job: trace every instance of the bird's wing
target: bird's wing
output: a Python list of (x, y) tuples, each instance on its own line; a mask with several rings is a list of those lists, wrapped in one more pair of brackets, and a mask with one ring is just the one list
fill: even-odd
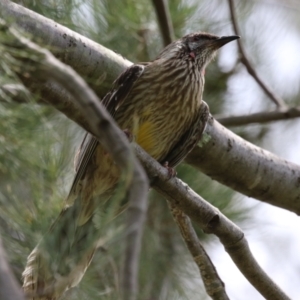
[[(106, 94), (102, 101), (102, 103), (106, 108), (113, 118), (116, 112), (120, 106), (124, 103), (134, 84), (142, 74), (144, 70), (144, 65), (140, 64), (135, 64), (127, 69), (115, 80), (114, 85), (112, 90)], [(79, 152), (76, 158), (75, 165), (76, 174), (71, 187), (69, 194), (73, 193), (78, 183), (84, 176), (88, 165), (90, 161), (94, 154), (99, 142), (92, 134), (86, 133), (84, 138), (79, 149)]]
[(111, 91), (111, 95), (107, 101), (107, 105), (105, 105), (109, 113), (114, 117), (116, 112), (121, 105), (123, 104), (132, 88), (134, 84), (140, 77), (143, 74), (145, 66), (141, 64), (136, 64), (130, 67), (117, 78), (114, 83), (114, 88), (112, 92)]
[(181, 138), (169, 152), (164, 159), (159, 162), (163, 163), (168, 162), (168, 167), (176, 167), (187, 155), (196, 145), (200, 141), (203, 132), (206, 126), (209, 115), (209, 109), (207, 104), (203, 100), (199, 109), (198, 114), (195, 121), (191, 127), (183, 134)]

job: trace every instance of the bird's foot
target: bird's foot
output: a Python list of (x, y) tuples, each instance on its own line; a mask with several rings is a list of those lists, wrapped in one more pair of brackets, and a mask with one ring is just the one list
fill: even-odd
[(176, 170), (168, 165), (170, 163), (167, 161), (163, 163), (163, 168), (164, 166), (167, 170), (169, 175), (169, 179), (170, 179), (176, 176), (177, 174)]
[(133, 142), (133, 135), (129, 129), (124, 129), (123, 131), (128, 139), (130, 143)]

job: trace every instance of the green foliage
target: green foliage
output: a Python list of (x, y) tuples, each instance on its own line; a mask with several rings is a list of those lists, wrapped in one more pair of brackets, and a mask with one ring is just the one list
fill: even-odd
[(1, 180), (0, 189), (0, 209), (1, 233), (5, 240), (4, 244), (9, 251), (11, 263), (18, 266), (18, 278), (19, 278), (29, 252), (36, 244), (42, 235), (57, 216), (63, 205), (63, 199), (66, 192), (64, 188), (69, 181), (69, 175), (72, 164), (71, 153), (74, 148), (73, 138), (77, 136), (69, 121), (53, 112), (49, 107), (38, 106), (34, 103), (21, 105), (17, 104), (2, 104), (0, 110), (1, 119), (0, 128), (0, 176)]

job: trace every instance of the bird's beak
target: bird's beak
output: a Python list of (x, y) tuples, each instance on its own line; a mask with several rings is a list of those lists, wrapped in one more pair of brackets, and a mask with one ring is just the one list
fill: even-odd
[(232, 36), (223, 36), (213, 41), (213, 44), (217, 49), (220, 48), (226, 44), (232, 41), (240, 38), (240, 36), (234, 35)]

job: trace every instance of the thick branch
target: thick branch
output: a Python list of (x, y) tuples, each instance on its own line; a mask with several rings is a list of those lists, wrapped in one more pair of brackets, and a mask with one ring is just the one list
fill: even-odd
[(215, 116), (215, 119), (223, 125), (226, 126), (238, 126), (251, 124), (256, 123), (265, 123), (273, 121), (284, 120), (300, 117), (300, 107), (293, 107), (291, 108), (279, 109), (277, 110), (266, 112), (255, 113), (247, 115), (233, 116)]
[(217, 300), (227, 300), (229, 299), (226, 293), (224, 284), (218, 274), (216, 269), (213, 264), (210, 258), (201, 244), (194, 229), (190, 220), (188, 216), (183, 213), (178, 207), (173, 204), (169, 202), (169, 205), (175, 221), (179, 228), (182, 236), (186, 245), (199, 269), (205, 288), (207, 293), (212, 299)]
[(166, 0), (152, 0), (156, 13), (161, 33), (161, 34), (163, 38), (164, 46), (166, 46), (172, 42), (175, 38), (174, 31), (170, 14), (168, 6), (166, 2)]
[[(242, 63), (244, 64), (246, 68), (249, 73), (255, 80), (264, 91), (269, 98), (275, 103), (277, 107), (282, 107), (284, 108), (286, 106), (283, 100), (274, 93), (273, 92), (263, 81), (252, 66), (247, 56), (242, 44), (242, 43), (241, 39), (237, 40), (239, 50), (241, 58), (240, 58)], [(230, 11), (231, 19), (235, 34), (240, 36), (240, 32), (238, 27), (237, 20), (235, 13), (233, 0), (228, 0)]]
[(6, 256), (2, 245), (2, 241), (0, 237), (0, 300), (24, 300), (25, 298), (21, 291), (21, 289), (18, 284), (13, 275), (7, 262)]
[(242, 139), (221, 125), (211, 117), (205, 131), (207, 137), (202, 139), (202, 141), (190, 154), (186, 159), (186, 162), (193, 165), (213, 179), (218, 181), (245, 195), (258, 199), (276, 206), (284, 208), (294, 212), (300, 215), (300, 166), (287, 161)]
[(140, 147), (136, 146), (136, 153), (143, 165), (152, 183), (151, 186), (161, 194), (173, 205), (179, 208), (193, 220), (199, 224), (206, 233), (212, 233), (216, 235), (224, 246), (226, 250), (242, 273), (248, 280), (266, 299), (279, 300), (290, 299), (285, 294), (268, 276), (257, 263), (252, 254), (242, 231), (234, 224), (209, 203), (198, 195), (187, 185), (177, 178), (170, 179), (168, 171), (146, 153)]

